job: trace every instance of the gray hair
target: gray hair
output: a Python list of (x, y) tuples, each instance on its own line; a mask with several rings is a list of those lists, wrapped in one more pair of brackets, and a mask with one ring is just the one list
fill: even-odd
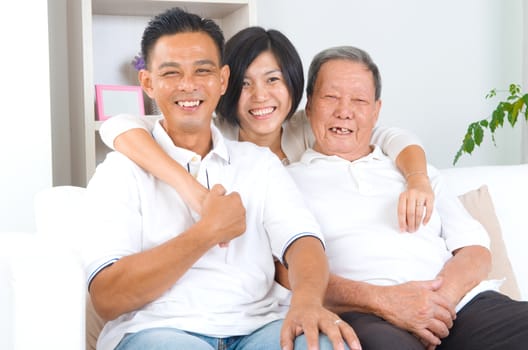
[(316, 55), (311, 62), (308, 74), (307, 89), (306, 87), (307, 96), (312, 96), (314, 87), (319, 72), (322, 65), (327, 62), (333, 60), (347, 60), (364, 64), (368, 70), (372, 72), (375, 86), (375, 99), (379, 100), (381, 93), (381, 79), (378, 67), (373, 61), (368, 53), (358, 48), (351, 46), (339, 46), (323, 50)]

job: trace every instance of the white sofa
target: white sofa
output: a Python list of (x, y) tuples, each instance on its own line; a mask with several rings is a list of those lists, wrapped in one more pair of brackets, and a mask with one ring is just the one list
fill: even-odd
[[(0, 237), (0, 349), (84, 349), (85, 318), (84, 305), (85, 291), (84, 278), (77, 255), (75, 229), (86, 215), (83, 206), (84, 188), (64, 186), (44, 190), (35, 197), (37, 234), (3, 233)], [(515, 290), (514, 284), (508, 292), (513, 297), (528, 301), (528, 254), (524, 253), (528, 245), (528, 221), (523, 217), (527, 214), (525, 201), (528, 197), (528, 164), (515, 166), (491, 166), (442, 169), (448, 184), (456, 194), (463, 194), (487, 184), (491, 195), (506, 247), (518, 284), (519, 291)], [(464, 199), (476, 199), (472, 209), (479, 214), (482, 197), (474, 191)], [(486, 219), (491, 219), (489, 212), (483, 212)], [(500, 263), (508, 265), (502, 256)], [(94, 335), (90, 333), (89, 337), (93, 341)]]

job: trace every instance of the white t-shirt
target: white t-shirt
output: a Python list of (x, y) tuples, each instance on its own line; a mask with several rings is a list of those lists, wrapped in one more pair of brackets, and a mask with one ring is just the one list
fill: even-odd
[[(281, 142), (282, 148), (290, 163), (299, 161), (304, 151), (313, 146), (315, 140), (310, 125), (306, 116), (304, 110), (299, 110), (288, 120), (283, 123), (283, 130)], [(413, 134), (405, 130), (398, 128), (390, 128), (376, 127), (373, 132), (371, 143), (379, 145), (384, 153), (394, 160), (405, 147), (415, 144), (421, 146), (420, 140)], [(114, 149), (113, 143), (116, 137), (122, 133), (131, 129), (140, 128), (151, 132), (156, 120), (155, 118), (140, 117), (126, 114), (119, 114), (105, 121), (100, 128), (100, 134), (103, 141), (109, 148)], [(214, 118), (213, 121), (225, 138), (237, 141), (239, 136), (239, 127), (230, 124), (218, 118)]]
[(373, 152), (365, 157), (351, 162), (337, 156), (327, 156), (310, 149), (302, 156), (301, 161), (287, 167), (321, 226), (326, 240), (326, 251), (331, 272), (348, 279), (379, 285), (395, 285), (410, 281), (427, 280), (434, 279), (455, 250), (462, 247), (472, 245), (489, 246), (489, 237), (481, 224), (472, 218), (457, 198), (449, 193), (444, 186), (437, 170), (429, 166), (428, 171), (435, 194), (435, 202), (433, 214), (429, 223), (421, 226), (415, 233), (403, 233), (399, 231), (397, 212), (399, 194), (405, 190), (406, 181), (390, 159), (375, 147)]
[[(267, 149), (250, 143), (225, 140), (216, 128), (212, 127), (214, 149), (203, 159), (192, 151), (175, 147), (160, 124), (156, 123), (152, 133), (155, 139), (169, 155), (186, 168), (195, 169), (198, 181), (208, 188), (220, 182), (228, 192), (239, 191), (246, 210), (247, 232), (231, 241), (227, 248), (214, 247), (195, 263), (176, 284), (158, 299), (136, 311), (125, 314), (106, 324), (98, 341), (98, 349), (113, 349), (125, 333), (152, 327), (172, 327), (217, 337), (221, 337), (247, 334), (272, 321), (283, 318), (287, 309), (289, 292), (274, 282), (274, 256), (281, 259), (288, 246), (298, 237), (311, 234), (322, 240), (318, 224), (305, 205), (302, 196), (289, 175), (276, 156)], [(189, 228), (196, 220), (176, 191), (143, 170), (127, 158), (116, 152), (111, 152), (103, 163), (99, 165), (88, 186), (88, 196), (93, 209), (93, 223), (86, 233), (83, 256), (89, 281), (103, 268), (120, 258), (159, 245)]]

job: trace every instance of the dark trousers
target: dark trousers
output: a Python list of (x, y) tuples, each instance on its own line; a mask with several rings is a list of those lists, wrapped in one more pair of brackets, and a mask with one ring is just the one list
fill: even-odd
[[(528, 302), (515, 301), (497, 292), (489, 291), (479, 294), (459, 311), (449, 334), (436, 349), (441, 350), (522, 350), (528, 349)], [(363, 350), (380, 350), (384, 349), (399, 350), (421, 350), (425, 348), (418, 339), (410, 333), (395, 326), (376, 316), (357, 312), (348, 312), (340, 315), (342, 319), (352, 326), (359, 338)]]

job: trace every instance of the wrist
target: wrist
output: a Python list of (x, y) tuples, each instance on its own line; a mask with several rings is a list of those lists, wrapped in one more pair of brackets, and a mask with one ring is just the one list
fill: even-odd
[(423, 170), (419, 170), (421, 171), (414, 171), (404, 174), (405, 179), (407, 180), (417, 178), (425, 178), (429, 179), (428, 176), (427, 171)]

